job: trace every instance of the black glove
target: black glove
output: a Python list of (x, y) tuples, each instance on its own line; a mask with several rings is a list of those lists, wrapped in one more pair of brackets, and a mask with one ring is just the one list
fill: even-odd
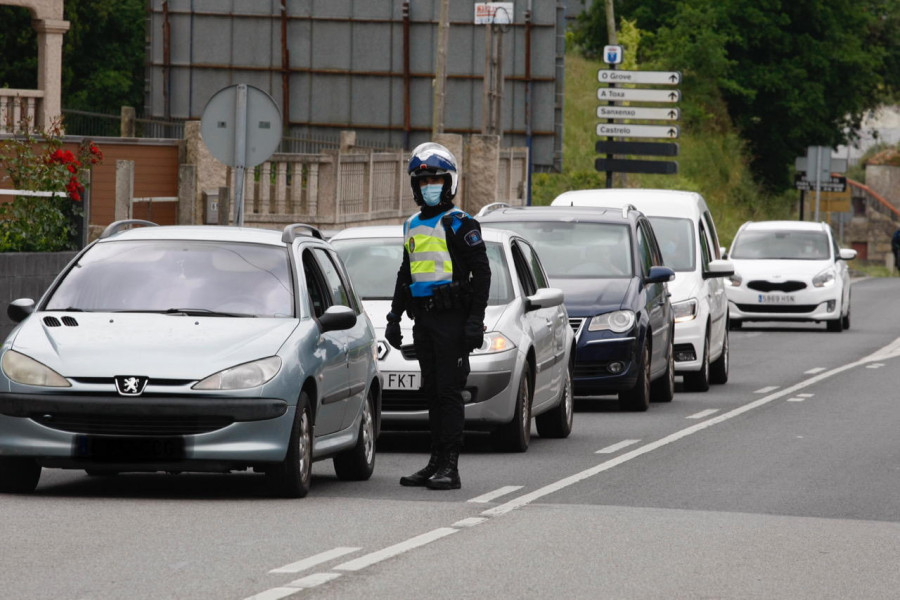
[(485, 328), (483, 322), (474, 318), (469, 318), (466, 323), (464, 328), (466, 349), (470, 352), (481, 347), (483, 345)]
[(395, 320), (391, 319), (389, 314), (387, 325), (385, 329), (385, 338), (391, 346), (397, 349), (401, 349), (402, 340), (402, 336), (399, 319)]

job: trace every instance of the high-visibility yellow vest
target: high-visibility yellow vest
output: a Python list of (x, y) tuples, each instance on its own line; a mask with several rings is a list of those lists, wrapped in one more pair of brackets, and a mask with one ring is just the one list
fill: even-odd
[(404, 245), (409, 256), (412, 281), (410, 290), (413, 297), (425, 297), (432, 296), (434, 287), (451, 283), (453, 274), (453, 266), (447, 243), (446, 231), (442, 223), (443, 216), (459, 214), (457, 218), (468, 215), (457, 207), (427, 219), (423, 218), (419, 212), (409, 218), (404, 225)]

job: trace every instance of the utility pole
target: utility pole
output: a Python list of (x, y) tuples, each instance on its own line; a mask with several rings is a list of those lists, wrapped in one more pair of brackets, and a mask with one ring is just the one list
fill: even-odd
[(433, 97), (433, 120), (432, 137), (444, 132), (444, 114), (446, 79), (446, 62), (449, 32), (449, 0), (441, 0), (435, 68), (435, 73)]

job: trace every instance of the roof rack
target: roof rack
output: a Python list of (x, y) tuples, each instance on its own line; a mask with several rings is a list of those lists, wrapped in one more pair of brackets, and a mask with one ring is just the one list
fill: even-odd
[(157, 223), (145, 220), (132, 219), (115, 221), (106, 227), (99, 237), (99, 239), (103, 239), (113, 235), (128, 227), (136, 225), (149, 226), (159, 226)]
[(482, 216), (486, 215), (491, 212), (503, 208), (512, 208), (511, 204), (504, 202), (495, 202), (486, 205), (478, 211), (478, 213), (474, 216)]
[[(325, 239), (320, 230), (312, 225), (300, 223), (294, 223), (285, 227), (283, 231), (282, 240), (283, 243), (290, 244), (300, 235), (308, 235), (323, 240)], [(301, 232), (300, 230), (305, 230), (305, 232)]]

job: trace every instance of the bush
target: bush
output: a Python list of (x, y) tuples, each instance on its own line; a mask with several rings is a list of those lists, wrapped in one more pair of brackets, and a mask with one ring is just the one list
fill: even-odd
[(85, 189), (82, 176), (92, 165), (101, 163), (103, 156), (99, 148), (89, 140), (82, 141), (76, 153), (62, 149), (61, 126), (57, 123), (47, 132), (39, 132), (39, 139), (30, 134), (0, 143), (0, 159), (14, 188), (20, 190), (60, 192), (53, 197), (17, 196), (10, 202), (0, 204), (0, 252), (43, 252), (79, 249), (83, 213), (82, 202)]

